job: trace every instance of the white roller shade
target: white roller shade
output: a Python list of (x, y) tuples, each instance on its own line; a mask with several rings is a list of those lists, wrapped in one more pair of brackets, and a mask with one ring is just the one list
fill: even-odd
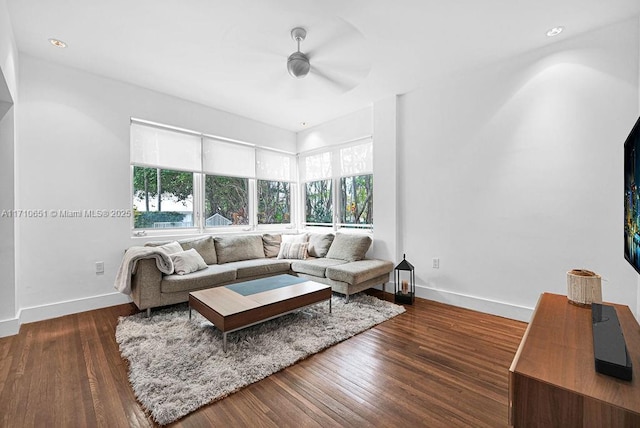
[(340, 172), (341, 176), (348, 176), (368, 174), (373, 174), (373, 144), (369, 140), (369, 142), (340, 149)]
[(329, 151), (311, 155), (301, 156), (301, 162), (300, 166), (301, 170), (301, 177), (302, 181), (312, 181), (330, 178), (332, 177), (332, 153)]
[(201, 140), (200, 136), (162, 129), (135, 123), (132, 123), (130, 128), (131, 154), (131, 163), (168, 169), (194, 171), (200, 169), (201, 149)]
[(264, 180), (279, 181), (295, 181), (295, 156), (268, 150), (256, 149), (256, 178)]
[(239, 177), (250, 178), (255, 178), (255, 148), (251, 146), (247, 146), (208, 138), (203, 139), (203, 172), (214, 175)]

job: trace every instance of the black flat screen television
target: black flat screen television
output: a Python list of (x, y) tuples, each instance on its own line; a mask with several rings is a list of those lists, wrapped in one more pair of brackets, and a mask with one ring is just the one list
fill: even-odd
[(640, 118), (639, 118), (627, 138), (624, 145), (624, 251), (625, 258), (640, 274)]

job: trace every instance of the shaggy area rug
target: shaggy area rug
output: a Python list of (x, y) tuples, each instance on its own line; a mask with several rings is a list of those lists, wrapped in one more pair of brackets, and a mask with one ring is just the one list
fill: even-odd
[(227, 335), (228, 353), (222, 352), (222, 334), (208, 321), (194, 310), (189, 322), (187, 304), (155, 311), (150, 319), (143, 313), (120, 318), (115, 332), (122, 356), (129, 361), (129, 378), (136, 396), (155, 421), (163, 425), (170, 423), (206, 404), (211, 403), (315, 353), (355, 335), (405, 311), (404, 307), (364, 294), (356, 294), (346, 305), (343, 298), (334, 296), (332, 300), (332, 314), (328, 312), (327, 301), (261, 324)]

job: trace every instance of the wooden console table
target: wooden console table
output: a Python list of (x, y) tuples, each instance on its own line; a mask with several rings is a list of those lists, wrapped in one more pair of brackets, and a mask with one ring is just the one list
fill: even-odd
[(633, 367), (633, 381), (625, 381), (597, 373), (594, 364), (591, 309), (569, 304), (566, 296), (544, 293), (539, 300), (531, 321), (522, 340), (509, 371), (509, 424), (515, 427), (640, 427), (640, 326), (627, 306), (614, 305), (619, 319)]

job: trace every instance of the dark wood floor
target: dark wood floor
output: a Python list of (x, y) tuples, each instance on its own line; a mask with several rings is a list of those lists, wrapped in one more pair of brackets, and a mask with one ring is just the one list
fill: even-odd
[[(229, 426), (299, 427), (360, 426), (500, 427), (507, 426), (508, 369), (526, 327), (525, 323), (488, 315), (417, 298), (415, 306), (407, 306), (407, 312), (252, 385), (220, 401), (204, 407), (172, 425), (180, 427)], [(0, 339), (0, 427), (40, 426), (73, 427), (79, 426), (155, 426), (136, 401), (127, 379), (127, 363), (121, 359), (114, 336), (118, 317), (136, 312), (134, 305), (121, 305), (21, 326), (20, 335)]]

